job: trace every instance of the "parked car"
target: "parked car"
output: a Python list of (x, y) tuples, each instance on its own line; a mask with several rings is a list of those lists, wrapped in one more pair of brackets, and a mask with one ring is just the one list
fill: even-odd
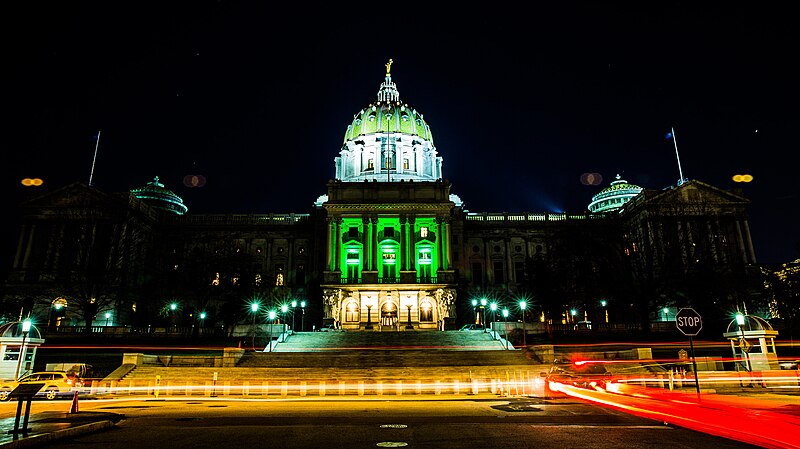
[(11, 380), (5, 380), (0, 383), (0, 401), (8, 400), (10, 392), (20, 384), (44, 383), (44, 385), (35, 396), (40, 397), (44, 397), (49, 400), (55, 399), (60, 396), (62, 397), (71, 395), (74, 390), (82, 386), (81, 379), (64, 371), (45, 371), (43, 372), (35, 372), (23, 377), (17, 381)]

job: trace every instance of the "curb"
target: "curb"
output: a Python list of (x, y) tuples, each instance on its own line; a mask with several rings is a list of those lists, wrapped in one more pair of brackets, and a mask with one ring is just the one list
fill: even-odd
[(11, 449), (31, 447), (61, 439), (83, 435), (94, 432), (107, 429), (116, 426), (110, 419), (96, 422), (51, 432), (35, 435), (4, 443), (0, 443), (0, 448), (7, 449)]

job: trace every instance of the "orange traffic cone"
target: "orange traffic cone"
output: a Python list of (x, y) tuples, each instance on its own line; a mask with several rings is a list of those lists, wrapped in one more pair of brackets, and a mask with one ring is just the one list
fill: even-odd
[(78, 413), (79, 409), (78, 396), (78, 392), (79, 391), (75, 390), (73, 395), (73, 399), (71, 405), (71, 407), (69, 413)]

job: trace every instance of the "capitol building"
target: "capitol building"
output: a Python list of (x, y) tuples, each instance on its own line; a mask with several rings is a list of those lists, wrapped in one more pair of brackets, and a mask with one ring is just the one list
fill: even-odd
[[(326, 190), (310, 209), (282, 215), (263, 211), (251, 214), (196, 214), (161, 178), (126, 192), (106, 192), (77, 182), (29, 200), (22, 207), (22, 224), (11, 271), (6, 278), (6, 296), (33, 298), (25, 307), (54, 324), (52, 305), (61, 301), (56, 325), (106, 324), (140, 326), (167, 319), (177, 324), (196, 323), (201, 313), (206, 325), (230, 325), (251, 320), (243, 306), (250, 297), (302, 298), (307, 304), (307, 322), (352, 331), (441, 331), (484, 320), (474, 301), (487, 298), (505, 303), (514, 319), (520, 319), (517, 298), (531, 298), (527, 319), (554, 324), (588, 319), (600, 323), (646, 320), (661, 309), (659, 298), (670, 296), (668, 278), (700, 262), (735, 274), (756, 262), (747, 217), (748, 200), (738, 194), (693, 179), (673, 186), (636, 186), (619, 177), (586, 201), (586, 210), (569, 213), (468, 212), (446, 178), (446, 141), (439, 152), (434, 140), (435, 131), (418, 110), (403, 101), (387, 63), (375, 97), (358, 109), (345, 130)], [(162, 312), (167, 301), (180, 302), (182, 311), (179, 317)]]

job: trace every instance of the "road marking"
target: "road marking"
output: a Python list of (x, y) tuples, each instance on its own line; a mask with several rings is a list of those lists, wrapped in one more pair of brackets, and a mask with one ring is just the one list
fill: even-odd
[(408, 426), (404, 424), (384, 424), (379, 426), (381, 427), (379, 428), (407, 428)]
[(403, 442), (381, 442), (376, 444), (376, 446), (381, 447), (403, 447), (408, 445), (407, 443)]

